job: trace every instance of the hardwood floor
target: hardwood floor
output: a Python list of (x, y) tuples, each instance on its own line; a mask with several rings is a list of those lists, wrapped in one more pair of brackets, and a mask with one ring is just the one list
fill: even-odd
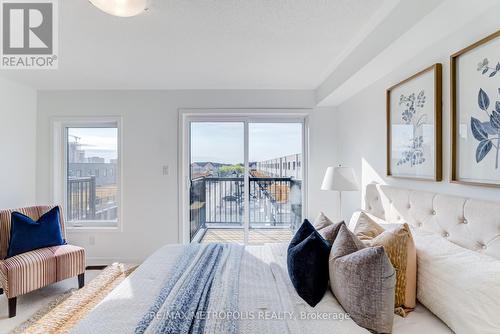
[[(267, 243), (281, 243), (290, 241), (293, 235), (291, 230), (287, 229), (250, 229), (249, 234), (249, 245), (261, 245)], [(216, 242), (223, 243), (238, 243), (243, 244), (244, 240), (244, 229), (215, 229), (209, 228), (201, 241), (203, 243), (212, 243)]]

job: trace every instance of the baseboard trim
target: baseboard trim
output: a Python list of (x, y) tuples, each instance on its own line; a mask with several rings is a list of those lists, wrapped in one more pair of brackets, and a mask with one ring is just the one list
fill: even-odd
[(93, 266), (88, 266), (84, 269), (87, 270), (102, 270), (106, 268), (108, 266), (104, 265), (91, 265)]

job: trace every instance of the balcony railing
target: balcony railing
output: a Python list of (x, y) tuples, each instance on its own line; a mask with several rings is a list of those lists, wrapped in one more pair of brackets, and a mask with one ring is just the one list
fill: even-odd
[(88, 177), (72, 177), (68, 178), (67, 218), (69, 221), (90, 220), (94, 219), (96, 211), (96, 186), (95, 177), (92, 176)]
[(86, 221), (116, 221), (118, 212), (118, 207), (115, 195), (115, 191), (106, 191), (106, 186), (96, 186), (96, 176), (90, 176), (86, 177), (69, 177), (67, 182), (67, 188), (66, 219), (71, 222)]
[[(191, 225), (190, 229), (191, 239), (200, 229), (208, 227), (239, 227), (243, 226), (244, 214), (244, 178), (234, 177), (203, 177), (191, 181), (190, 204), (190, 217)], [(250, 227), (286, 227), (295, 228), (301, 222), (301, 181), (290, 178), (249, 177), (249, 219)]]

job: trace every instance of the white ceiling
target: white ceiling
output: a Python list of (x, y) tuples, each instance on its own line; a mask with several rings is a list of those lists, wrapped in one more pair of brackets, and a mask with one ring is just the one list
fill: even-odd
[[(411, 61), (419, 58), (422, 54), (431, 55), (436, 60), (447, 56), (435, 51), (436, 47), (445, 42), (448, 37), (472, 22), (482, 18), (484, 23), (494, 22), (500, 12), (500, 0), (481, 0), (481, 6), (477, 6), (477, 1), (463, 0), (401, 0), (391, 9), (385, 12), (383, 16), (373, 20), (374, 26), (345, 58), (341, 59), (329, 76), (316, 90), (316, 102), (321, 106), (334, 106), (340, 104), (394, 71), (402, 71), (399, 75), (411, 75), (413, 70), (408, 65)], [(469, 35), (462, 33), (462, 38), (466, 46), (481, 37), (473, 34)]]
[(85, 0), (60, 0), (60, 18), (59, 69), (31, 71), (1, 70), (0, 75), (39, 89), (315, 89), (327, 78), (338, 59), (349, 46), (349, 42), (361, 33), (371, 19), (389, 0), (170, 0), (151, 0), (150, 11), (134, 18), (116, 18), (101, 12)]

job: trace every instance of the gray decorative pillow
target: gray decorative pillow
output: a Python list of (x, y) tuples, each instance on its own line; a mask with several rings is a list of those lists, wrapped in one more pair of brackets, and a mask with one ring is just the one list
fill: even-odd
[(394, 269), (382, 246), (372, 247), (365, 247), (361, 241), (343, 224), (340, 228), (331, 250), (329, 261), (329, 269), (330, 285), (333, 293), (344, 309), (358, 325), (376, 333), (391, 333), (393, 327), (396, 274)]
[(322, 212), (321, 211), (315, 220), (313, 225), (317, 231), (318, 230), (319, 230), (333, 224), (333, 222)]
[(336, 238), (341, 226), (344, 225), (345, 227), (345, 223), (346, 222), (342, 221), (341, 222), (329, 225), (325, 227), (318, 230), (319, 234), (326, 240), (332, 245), (335, 239)]

